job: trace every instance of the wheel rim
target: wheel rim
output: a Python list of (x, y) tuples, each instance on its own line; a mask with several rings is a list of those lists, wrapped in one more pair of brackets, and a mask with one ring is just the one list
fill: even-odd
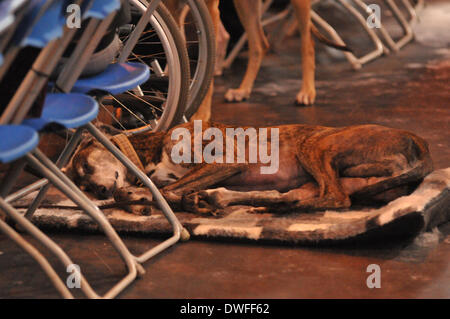
[[(126, 94), (131, 95), (135, 102), (141, 105), (141, 109), (136, 109), (135, 106), (127, 105), (123, 101), (126, 96), (112, 96), (112, 101), (115, 106), (119, 106), (128, 118), (135, 122), (124, 123), (124, 120), (118, 120), (116, 114), (112, 114), (116, 126), (130, 134), (134, 134), (150, 130), (164, 130), (168, 129), (179, 104), (180, 98), (178, 93), (181, 88), (180, 62), (172, 48), (177, 48), (173, 40), (168, 36), (164, 30), (169, 30), (165, 22), (159, 13), (155, 10), (133, 51), (139, 46), (146, 45), (153, 46), (158, 45), (162, 46), (163, 51), (156, 52), (143, 56), (132, 52), (128, 61), (138, 61), (147, 64), (151, 70), (151, 77), (145, 84)], [(146, 84), (152, 83), (161, 71), (167, 80), (167, 93), (160, 90), (142, 90), (141, 87), (147, 89)], [(138, 10), (141, 15), (146, 11), (146, 5), (137, 0), (131, 0), (132, 7)], [(159, 42), (150, 42), (156, 35)], [(144, 105), (149, 108), (143, 112), (142, 105)], [(161, 60), (166, 61), (161, 68)], [(149, 117), (143, 116), (150, 114), (154, 115)], [(161, 69), (159, 70), (158, 63)]]

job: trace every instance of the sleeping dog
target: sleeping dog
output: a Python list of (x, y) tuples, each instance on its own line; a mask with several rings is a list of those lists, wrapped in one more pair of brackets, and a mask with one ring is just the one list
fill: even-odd
[[(257, 129), (246, 127), (238, 129), (218, 123), (196, 121), (179, 125), (166, 132), (149, 132), (128, 137), (145, 172), (160, 189), (169, 203), (182, 210), (198, 213), (213, 213), (231, 205), (250, 205), (280, 212), (306, 210), (342, 209), (350, 207), (353, 200), (374, 201), (390, 201), (411, 191), (411, 186), (417, 185), (432, 169), (432, 162), (426, 141), (410, 132), (376, 125), (362, 125), (337, 128), (296, 124)], [(90, 191), (100, 198), (115, 197), (117, 202), (141, 200), (151, 201), (151, 194), (145, 189), (136, 187), (126, 168), (95, 140), (86, 140), (81, 143), (65, 170), (82, 189)], [(143, 207), (129, 206), (128, 211), (139, 214), (148, 211)]]

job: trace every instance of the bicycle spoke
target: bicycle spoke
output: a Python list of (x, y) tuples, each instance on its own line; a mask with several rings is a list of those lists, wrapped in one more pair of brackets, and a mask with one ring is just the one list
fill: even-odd
[(147, 123), (140, 117), (134, 112), (113, 96), (111, 97), (122, 107), (126, 110), (134, 117), (143, 124), (146, 125), (150, 124), (148, 123)]
[(133, 93), (129, 91), (126, 92), (139, 100), (145, 104), (149, 105), (152, 109), (156, 109), (162, 112), (163, 112), (163, 109), (159, 108), (156, 106), (147, 101)]

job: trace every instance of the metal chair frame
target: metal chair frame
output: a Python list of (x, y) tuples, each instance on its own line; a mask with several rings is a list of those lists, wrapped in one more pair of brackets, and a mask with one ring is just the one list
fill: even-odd
[[(187, 239), (189, 234), (182, 226), (159, 191), (149, 178), (141, 171), (95, 127), (91, 122), (78, 129), (61, 155), (56, 165), (52, 162), (41, 152), (37, 150), (25, 156), (25, 162), (44, 174), (45, 178), (6, 198), (2, 206), (13, 219), (55, 254), (66, 266), (72, 263), (70, 259), (57, 245), (52, 242), (41, 232), (30, 226), (29, 222), (24, 216), (18, 215), (11, 211), (8, 202), (19, 198), (34, 190), (42, 188), (27, 212), (27, 217), (31, 216), (42, 200), (48, 188), (50, 182), (93, 218), (93, 219), (105, 233), (126, 264), (129, 273), (107, 293), (102, 297), (109, 298), (114, 297), (134, 280), (138, 274), (144, 272), (140, 264), (176, 243), (181, 238)], [(173, 229), (173, 236), (139, 256), (132, 255), (100, 210), (59, 169), (68, 159), (79, 142), (83, 130), (86, 130), (101, 143), (149, 188)], [(34, 92), (39, 92), (55, 67), (63, 52), (73, 36), (73, 30), (66, 30), (64, 37), (53, 41), (44, 49), (36, 60), (32, 71), (30, 71), (4, 113), (1, 118), (1, 123), (20, 123), (24, 118), (36, 97), (37, 93), (29, 97), (24, 95), (27, 89), (34, 87)], [(58, 89), (66, 92), (70, 90), (116, 14), (112, 12), (107, 18), (100, 22), (92, 19), (86, 29), (94, 33), (84, 32), (79, 42), (80, 47), (75, 50), (57, 80)], [(13, 183), (13, 177), (18, 177), (24, 166), (24, 161), (19, 161), (7, 175), (9, 182), (3, 186), (0, 192), (5, 197)], [(99, 297), (92, 289), (84, 278), (82, 288), (86, 296), (92, 298)], [(67, 296), (64, 291), (63, 296)], [(72, 68), (76, 65), (77, 69)]]
[[(392, 0), (384, 0), (387, 4), (392, 12), (393, 12), (394, 16), (404, 31), (404, 35), (397, 41), (391, 39), (394, 44), (396, 50), (399, 50), (408, 43), (414, 39), (414, 34), (410, 24), (400, 10), (396, 3)], [(416, 16), (413, 9), (410, 4), (408, 0), (402, 0), (403, 3), (408, 10), (411, 15), (411, 24), (416, 18)]]

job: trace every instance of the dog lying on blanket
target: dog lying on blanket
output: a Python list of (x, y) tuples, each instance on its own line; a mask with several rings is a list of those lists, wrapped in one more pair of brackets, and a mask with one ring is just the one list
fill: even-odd
[[(433, 166), (426, 141), (410, 132), (376, 125), (362, 125), (337, 128), (296, 124), (267, 128), (266, 131), (244, 127), (241, 131), (245, 142), (241, 149), (238, 134), (228, 134), (230, 130), (238, 131), (224, 124), (197, 121), (179, 125), (166, 132), (149, 132), (131, 136), (127, 139), (133, 147), (145, 172), (160, 189), (168, 201), (174, 208), (196, 213), (214, 214), (231, 205), (247, 205), (278, 212), (309, 210), (342, 209), (350, 207), (354, 199), (387, 202), (406, 194), (432, 171)], [(81, 143), (65, 170), (82, 189), (90, 191), (96, 196), (103, 199), (113, 196), (117, 202), (142, 200), (151, 201), (151, 193), (145, 189), (137, 187), (127, 173), (127, 169), (95, 140), (86, 140)], [(129, 206), (126, 210), (138, 214), (148, 213), (148, 206)], [(201, 158), (207, 148), (211, 151), (216, 161)], [(256, 142), (260, 158), (250, 158)], [(267, 156), (262, 157), (260, 153), (271, 154), (270, 159), (278, 163), (269, 163)], [(180, 161), (180, 153), (183, 158), (188, 161)]]

